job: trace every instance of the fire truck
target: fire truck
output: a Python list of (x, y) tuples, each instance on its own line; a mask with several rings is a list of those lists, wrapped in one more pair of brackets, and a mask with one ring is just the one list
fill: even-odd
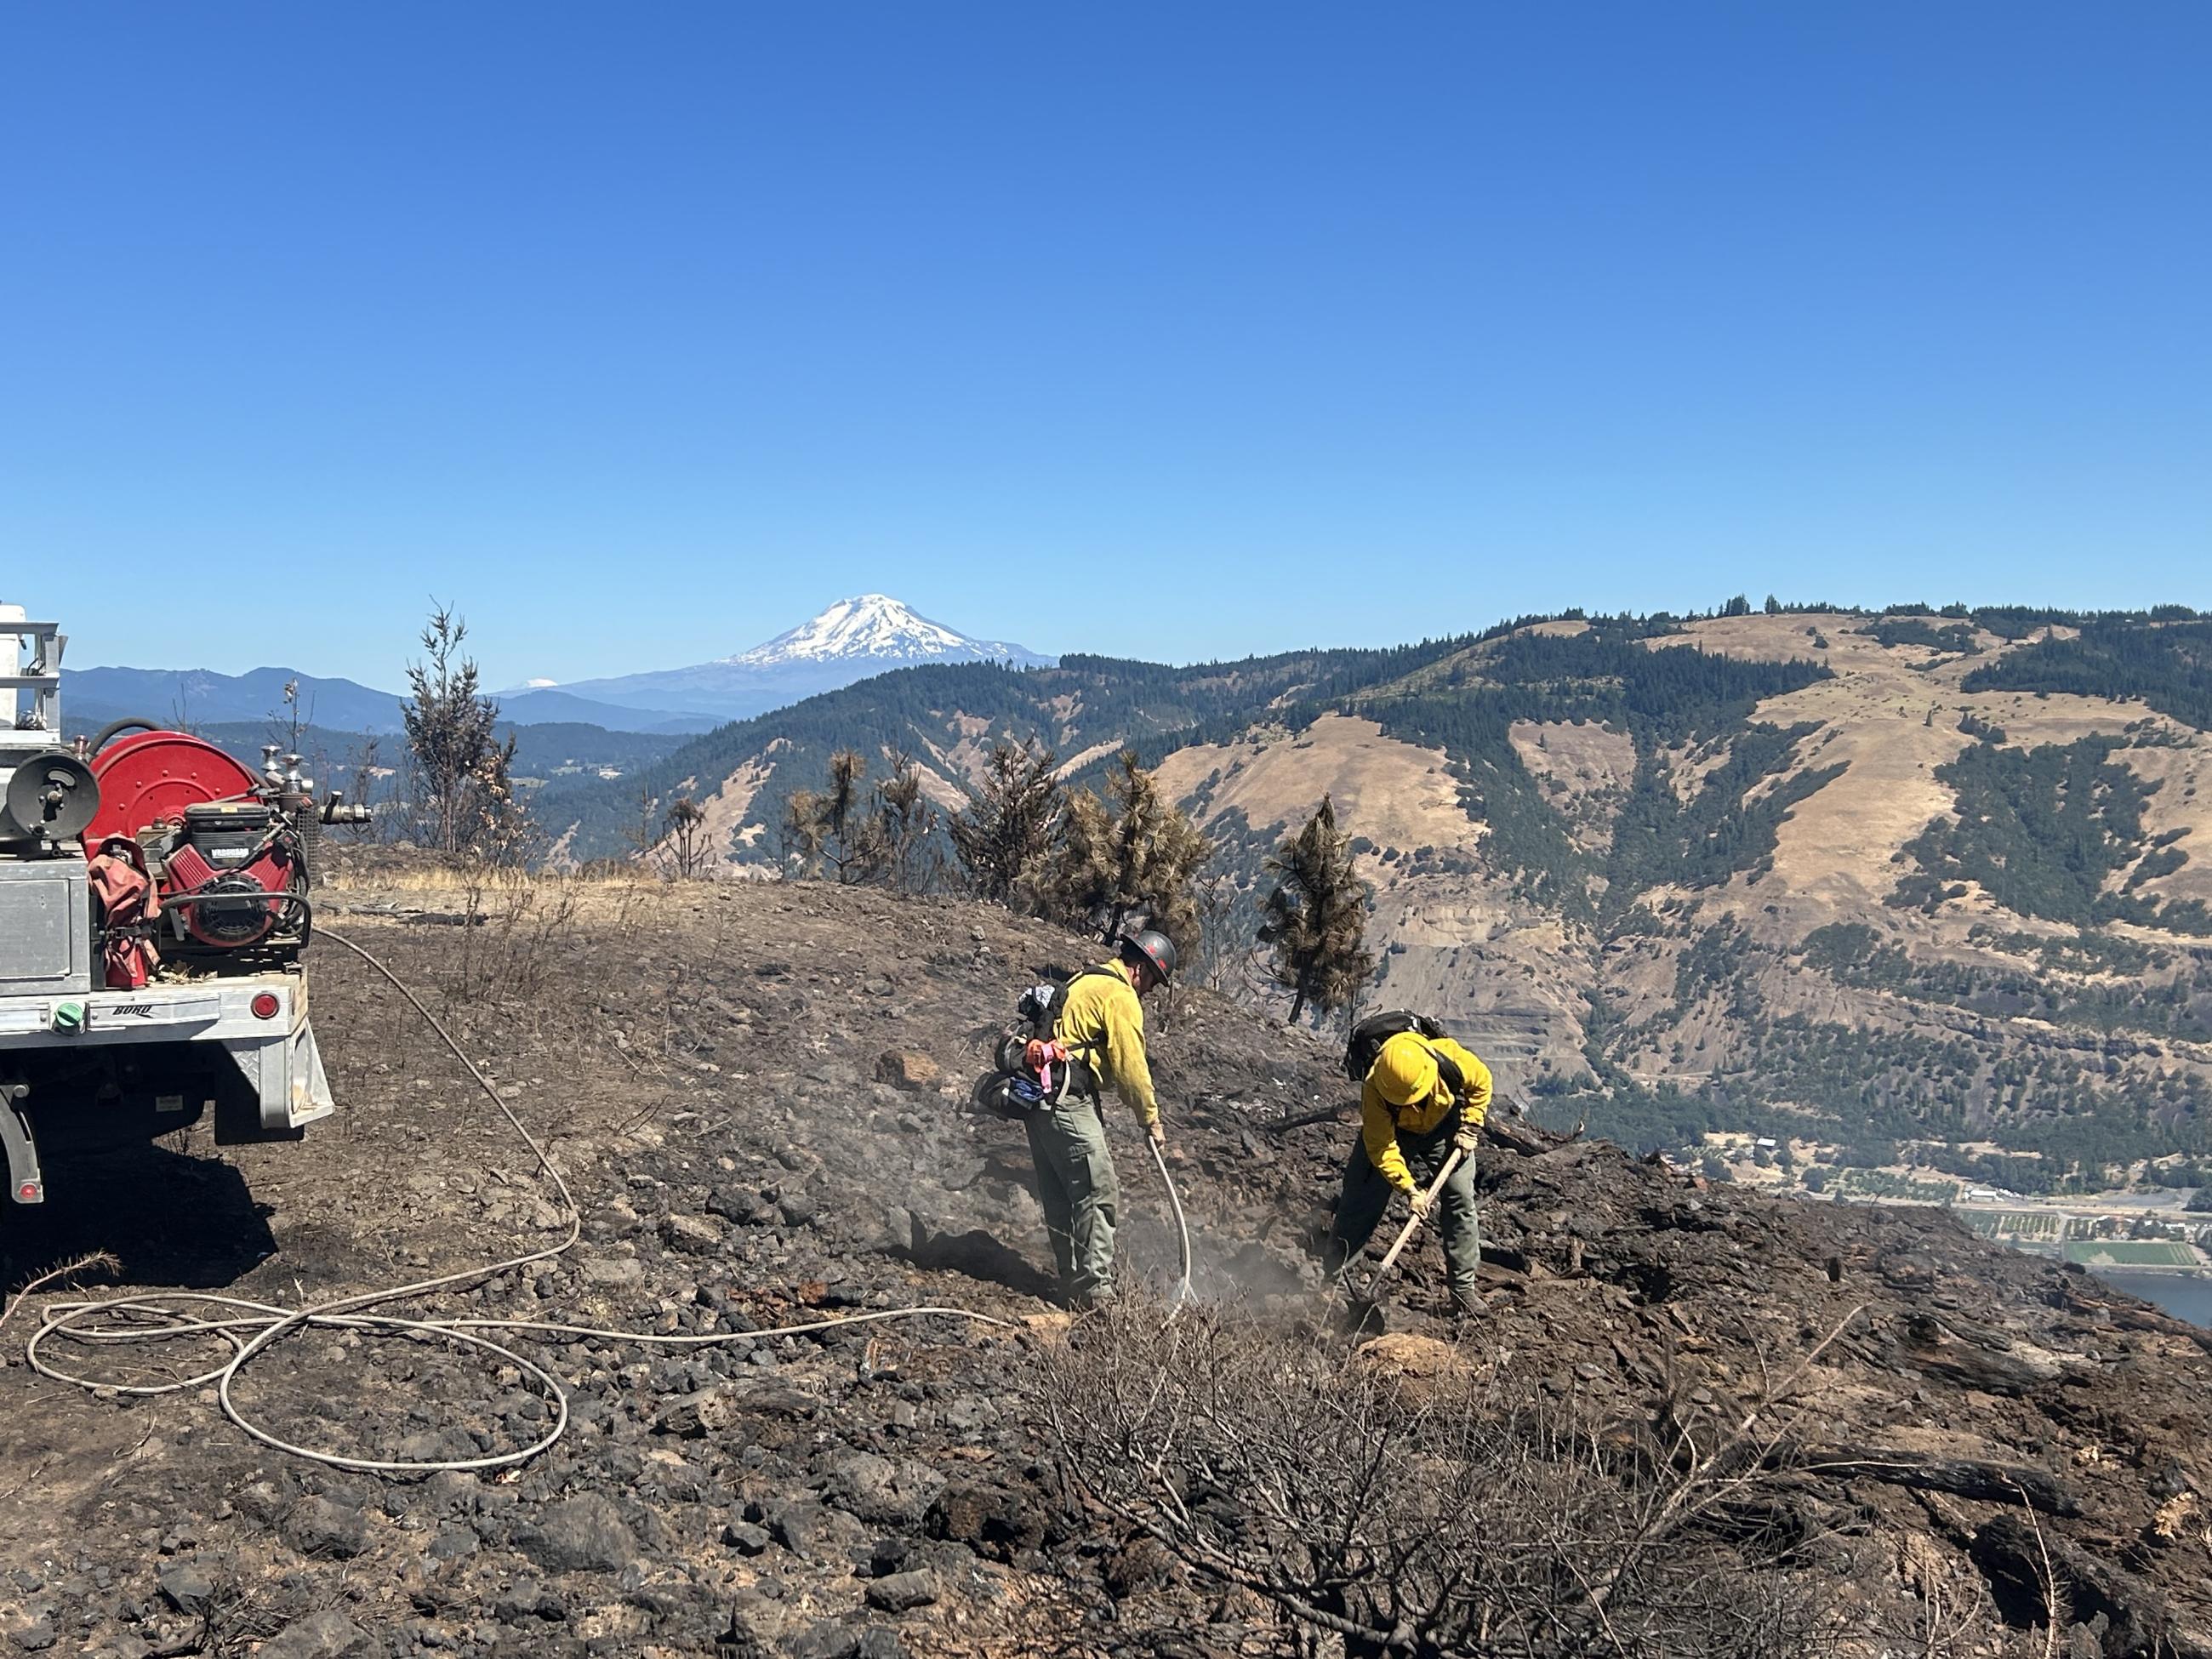
[(334, 1107), (311, 1023), (303, 951), (313, 936), (313, 885), (324, 825), (368, 821), (367, 811), (332, 793), (319, 803), (297, 757), (265, 747), (259, 771), (202, 738), (143, 720), (117, 720), (94, 735), (63, 736), (60, 670), (66, 639), (55, 624), (0, 605), (0, 1136), (14, 1202), (41, 1204), (47, 1190), (40, 1147), (106, 1147), (162, 1134), (211, 1116), (218, 1143), (297, 1138)]

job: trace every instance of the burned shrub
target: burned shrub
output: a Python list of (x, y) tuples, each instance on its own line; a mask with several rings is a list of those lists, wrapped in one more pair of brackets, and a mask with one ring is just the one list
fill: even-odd
[[(1345, 1653), (1567, 1655), (1581, 1652), (1801, 1656), (1868, 1634), (1873, 1610), (1845, 1607), (1837, 1577), (1814, 1565), (1818, 1540), (1748, 1440), (1711, 1449), (1668, 1444), (1645, 1423), (1601, 1420), (1559, 1402), (1475, 1350), (1401, 1338), (1354, 1350), (1291, 1337), (1219, 1310), (1190, 1310), (1164, 1326), (1158, 1310), (1123, 1307), (1036, 1352), (1027, 1382), (1070, 1494), (1156, 1542), (1200, 1583), (1256, 1596), (1299, 1648), (1341, 1641)], [(1933, 1654), (1991, 1642), (1994, 1620), (1977, 1616), (1940, 1645), (1893, 1637), (1895, 1651)]]

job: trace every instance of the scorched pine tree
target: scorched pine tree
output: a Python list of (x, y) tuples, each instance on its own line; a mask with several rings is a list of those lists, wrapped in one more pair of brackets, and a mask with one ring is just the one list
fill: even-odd
[(1266, 860), (1265, 869), (1277, 879), (1263, 906), (1259, 940), (1273, 947), (1276, 981), (1292, 995), (1287, 1019), (1293, 1024), (1310, 1010), (1318, 1020), (1331, 1012), (1351, 1006), (1375, 965), (1375, 955), (1364, 945), (1370, 889), (1356, 874), (1348, 840), (1339, 829), (1331, 798), (1325, 796), (1319, 808), (1300, 831)]
[(1047, 908), (1071, 925), (1112, 940), (1139, 920), (1165, 933), (1187, 959), (1197, 947), (1200, 930), (1194, 887), (1196, 872), (1212, 854), (1211, 843), (1179, 808), (1161, 795), (1153, 775), (1142, 768), (1134, 751), (1124, 751), (1108, 781), (1106, 799), (1087, 790), (1074, 791), (1066, 799), (1060, 847), (1045, 893)]

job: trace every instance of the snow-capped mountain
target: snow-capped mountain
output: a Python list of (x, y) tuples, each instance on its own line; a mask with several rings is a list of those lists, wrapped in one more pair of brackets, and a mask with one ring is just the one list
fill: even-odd
[(866, 594), (840, 600), (805, 623), (724, 662), (759, 668), (852, 659), (907, 665), (926, 661), (1006, 660), (1034, 664), (1044, 661), (1015, 644), (975, 640), (922, 617), (896, 599), (882, 594)]
[(977, 640), (926, 617), (890, 595), (867, 594), (841, 599), (800, 625), (736, 655), (687, 667), (565, 684), (562, 692), (621, 706), (742, 719), (893, 669), (931, 664), (998, 661), (1018, 666), (1045, 665), (1054, 660), (1010, 642)]

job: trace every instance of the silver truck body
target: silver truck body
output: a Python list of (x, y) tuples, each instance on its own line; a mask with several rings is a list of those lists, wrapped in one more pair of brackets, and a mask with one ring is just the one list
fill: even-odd
[[(250, 972), (211, 971), (185, 981), (158, 980), (136, 990), (104, 989), (83, 850), (76, 843), (0, 846), (0, 1133), (15, 1202), (42, 1203), (46, 1181), (32, 1125), (49, 1137), (181, 1127), (213, 1109), (220, 1140), (292, 1138), (334, 1108), (309, 1018), (307, 979), (300, 965)], [(60, 730), (58, 667), (63, 640), (52, 624), (31, 622), (13, 608), (0, 608), (0, 785), (29, 756), (54, 745)]]

